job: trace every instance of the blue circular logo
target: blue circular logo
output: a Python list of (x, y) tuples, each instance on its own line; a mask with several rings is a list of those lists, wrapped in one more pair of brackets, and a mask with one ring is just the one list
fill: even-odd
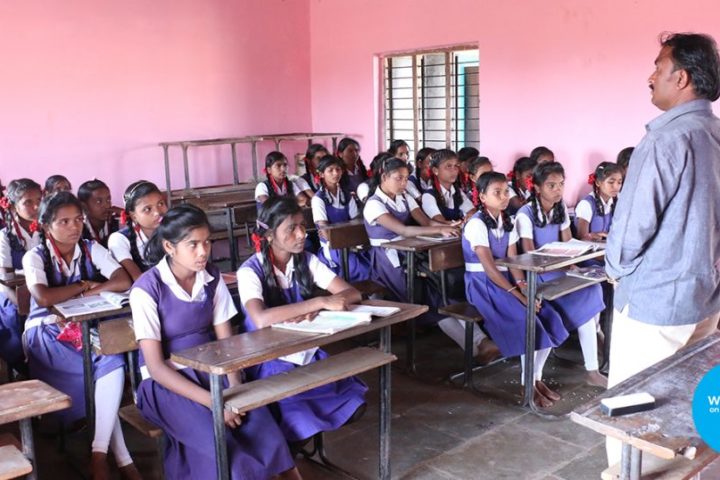
[(707, 373), (701, 380), (695, 390), (692, 405), (692, 411), (695, 427), (701, 437), (709, 447), (716, 451), (720, 452), (720, 366), (716, 366)]

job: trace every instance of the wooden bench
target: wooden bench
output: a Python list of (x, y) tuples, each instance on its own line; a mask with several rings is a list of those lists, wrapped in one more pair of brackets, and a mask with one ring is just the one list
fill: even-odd
[(65, 409), (71, 406), (71, 398), (67, 395), (38, 380), (29, 380), (0, 385), (0, 424), (4, 424), (19, 421), (20, 427), (22, 452), (17, 446), (15, 441), (4, 440), (3, 445), (0, 449), (0, 479), (7, 479), (25, 475), (30, 479), (36, 479), (37, 463), (35, 457), (31, 418), (45, 414)]
[[(697, 479), (702, 470), (714, 460), (718, 458), (718, 454), (708, 448), (701, 451), (693, 460), (682, 457), (677, 457), (671, 460), (666, 460), (651, 456), (645, 456), (643, 460), (642, 474), (641, 479), (650, 480), (692, 480)], [(601, 480), (620, 480), (620, 464), (616, 464), (601, 472)], [(698, 478), (705, 479), (702, 475)]]

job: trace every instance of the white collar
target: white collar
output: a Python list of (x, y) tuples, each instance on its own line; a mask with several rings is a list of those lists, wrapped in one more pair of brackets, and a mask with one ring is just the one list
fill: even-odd
[(92, 236), (93, 236), (93, 240), (99, 240), (103, 239), (107, 237), (109, 233), (109, 222), (105, 221), (103, 224), (103, 226), (98, 233), (100, 236), (100, 238), (95, 238), (95, 234), (96, 232), (90, 221), (88, 216), (86, 214), (84, 217), (84, 223), (87, 228)]
[(390, 203), (396, 206), (401, 204), (404, 199), (405, 201), (405, 192), (396, 195), (395, 200), (391, 199), (388, 195), (384, 193), (379, 185), (375, 192), (381, 200), (385, 203)]
[[(285, 273), (278, 269), (278, 267), (273, 264), (273, 270), (276, 275), (281, 275), (289, 280), (291, 278), (294, 272), (294, 255), (291, 255), (286, 265)], [(262, 265), (263, 260), (264, 262), (264, 255), (259, 251), (256, 255)]]
[[(180, 286), (176, 278), (172, 272), (165, 256), (157, 265), (161, 280), (173, 290), (177, 295), (181, 290), (187, 297), (187, 292)], [(193, 285), (191, 299), (197, 298), (204, 290), (204, 286), (214, 280), (214, 277), (208, 273), (206, 269), (195, 273), (195, 280)]]
[(599, 199), (603, 206), (603, 209), (607, 212), (614, 202), (614, 198), (609, 198), (607, 202), (605, 202), (602, 198), (602, 196), (595, 195), (595, 193), (591, 191), (591, 195), (597, 200)]
[[(538, 197), (537, 204), (537, 213), (543, 217), (547, 221), (549, 221), (549, 219), (542, 207), (542, 205), (540, 200)], [(559, 202), (563, 203), (563, 199)]]
[(65, 276), (69, 277), (73, 274), (78, 261), (81, 256), (81, 247), (77, 244), (75, 245), (72, 259), (69, 266), (63, 258), (58, 258), (52, 244), (49, 239), (46, 242), (46, 247), (50, 255), (51, 259), (51, 263), (55, 265), (60, 265), (62, 272)]

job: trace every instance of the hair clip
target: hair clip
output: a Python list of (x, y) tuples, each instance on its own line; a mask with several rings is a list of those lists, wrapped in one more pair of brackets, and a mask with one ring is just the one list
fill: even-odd
[(532, 177), (527, 177), (525, 183), (526, 189), (528, 190), (532, 190), (534, 186), (533, 179)]
[(40, 230), (40, 228), (39, 224), (37, 220), (34, 220), (30, 223), (29, 228), (30, 233), (34, 233)]
[(262, 237), (255, 232), (251, 235), (251, 237), (256, 254), (257, 253), (261, 252)]
[(506, 176), (509, 180), (513, 180), (515, 178), (515, 174), (514, 171), (510, 171)]
[(10, 202), (8, 197), (4, 197), (0, 198), (0, 209), (4, 210), (8, 210), (10, 206)]
[(150, 184), (151, 182), (143, 180), (141, 180), (128, 192), (123, 196), (123, 199), (126, 204), (130, 199), (132, 199), (137, 190), (142, 186), (146, 184)]
[(258, 219), (256, 221), (256, 226), (265, 230), (269, 230), (269, 226)]
[(594, 185), (596, 181), (596, 177), (594, 173), (591, 173), (588, 177), (587, 183), (590, 185)]
[(127, 212), (123, 209), (121, 213), (120, 214), (120, 218), (119, 220), (122, 225), (126, 225), (127, 223), (128, 217)]

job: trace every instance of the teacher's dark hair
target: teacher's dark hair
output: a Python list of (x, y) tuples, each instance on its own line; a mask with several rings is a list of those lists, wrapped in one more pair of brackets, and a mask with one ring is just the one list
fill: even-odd
[(710, 35), (691, 33), (666, 33), (660, 36), (660, 42), (663, 47), (669, 47), (675, 68), (685, 70), (689, 75), (695, 94), (699, 97), (714, 101), (720, 98), (720, 60), (715, 40)]

